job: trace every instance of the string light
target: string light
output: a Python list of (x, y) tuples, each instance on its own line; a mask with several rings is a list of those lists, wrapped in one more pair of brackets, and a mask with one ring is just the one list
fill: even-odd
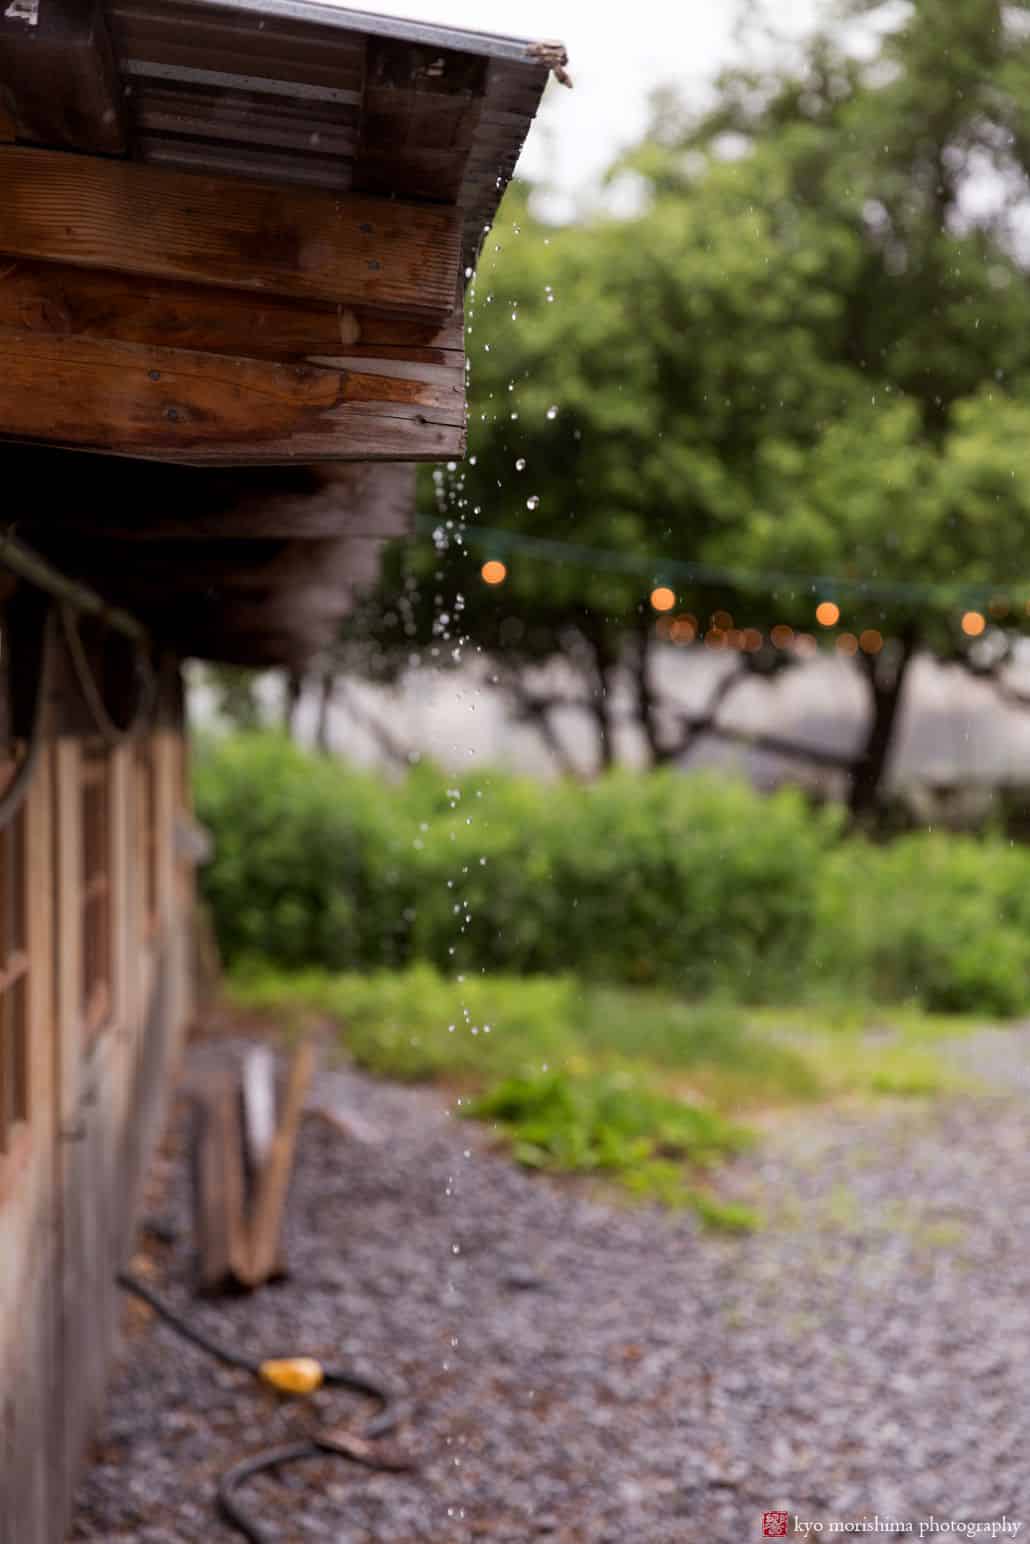
[[(912, 602), (922, 600), (942, 606), (976, 606), (961, 613), (960, 626), (967, 638), (980, 637), (988, 627), (987, 613), (998, 620), (1021, 608), (1030, 616), (1029, 584), (1015, 585), (1016, 598), (991, 592), (986, 586), (930, 584), (780, 572), (771, 570), (748, 571), (595, 548), (498, 529), (471, 526), (462, 528), (460, 542), (520, 550), (550, 561), (577, 564), (598, 571), (641, 573), (658, 565), (692, 583), (707, 586), (721, 585), (776, 598), (778, 590), (792, 592), (780, 599), (799, 600), (799, 592), (835, 589), (862, 598)], [(658, 634), (677, 643), (691, 643), (700, 633), (694, 617), (665, 618), (676, 604), (676, 591), (664, 584), (652, 588), (649, 602), (667, 624)], [(727, 611), (715, 611), (709, 631), (717, 634), (710, 647), (761, 648), (763, 636), (754, 629), (735, 630), (732, 616)], [(881, 651), (885, 640), (876, 628), (867, 628), (858, 635), (846, 633), (835, 641), (839, 653), (852, 656), (859, 648), (871, 654)], [(797, 634), (784, 623), (773, 626), (768, 637), (776, 648), (810, 652), (809, 634)], [(841, 608), (837, 601), (823, 600), (814, 608), (817, 624), (828, 629), (840, 622)], [(489, 585), (500, 585), (508, 576), (507, 564), (493, 557), (482, 564), (480, 577)], [(417, 515), (415, 528), (444, 536), (439, 519)]]
[[(590, 569), (641, 575), (661, 571), (671, 579), (708, 586), (720, 586), (764, 595), (781, 590), (797, 595), (824, 592), (898, 602), (923, 600), (945, 606), (974, 606), (987, 610), (992, 599), (1030, 607), (1030, 581), (1021, 581), (1008, 586), (1006, 596), (1000, 596), (992, 584), (933, 583), (775, 570), (746, 570), (643, 553), (635, 554), (469, 523), (462, 527), (461, 537), (464, 544), (491, 547), (495, 550), (513, 549), (548, 560), (576, 564)], [(442, 531), (440, 517), (417, 515), (415, 529), (430, 534)]]

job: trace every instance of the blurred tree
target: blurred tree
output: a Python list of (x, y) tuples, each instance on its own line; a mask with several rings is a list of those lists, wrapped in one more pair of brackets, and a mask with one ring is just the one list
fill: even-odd
[[(471, 407), (469, 460), (438, 474), (439, 531), (396, 558), (345, 649), (346, 666), (371, 674), (396, 672), (424, 644), (443, 660), (483, 650), (518, 707), (560, 749), (556, 718), (575, 678), (596, 725), (599, 765), (613, 760), (615, 676), (656, 762), (683, 755), (703, 732), (718, 731), (717, 708), (739, 680), (805, 658), (818, 642), (850, 654), (869, 691), (864, 742), (845, 759), (854, 814), (869, 817), (879, 799), (908, 665), (921, 648), (997, 676), (1028, 616), (1011, 583), (1027, 569), (1030, 417), (1030, 195), (1030, 6), (991, 0), (916, 1), (903, 8), (858, 0), (787, 69), (725, 74), (714, 109), (691, 115), (663, 92), (652, 135), (612, 171), (640, 201), (639, 213), (550, 231), (532, 220), (525, 188), (514, 188), (482, 258), (468, 309)], [(736, 651), (739, 669), (724, 677), (708, 713), (690, 715), (658, 691), (652, 657), (671, 632), (647, 601), (652, 585), (666, 582), (708, 646)], [(503, 584), (483, 583), (477, 521), (515, 535)], [(598, 551), (593, 565), (535, 556), (526, 539), (555, 538)], [(686, 583), (675, 564), (710, 564), (723, 578)], [(824, 600), (841, 609), (833, 625), (817, 626), (814, 609)], [(988, 618), (980, 635), (962, 630), (970, 606)], [(849, 53), (856, 24), (877, 46)], [(793, 581), (790, 574), (835, 576), (838, 586)], [(793, 631), (786, 647), (769, 642), (775, 626)]]
[(204, 668), (204, 681), (212, 693), (216, 714), (237, 730), (250, 731), (263, 727), (264, 716), (256, 688), (256, 672), (248, 668), (230, 665), (207, 664)]

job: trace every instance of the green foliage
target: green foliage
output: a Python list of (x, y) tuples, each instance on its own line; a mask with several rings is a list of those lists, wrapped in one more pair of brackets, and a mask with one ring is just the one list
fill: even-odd
[(263, 728), (263, 715), (255, 684), (256, 672), (240, 666), (207, 664), (204, 668), (203, 680), (212, 693), (216, 713), (236, 730), (250, 732)]
[(424, 963), (404, 971), (341, 975), (319, 970), (286, 973), (254, 962), (233, 973), (233, 993), (237, 1002), (289, 1021), (308, 1015), (327, 1017), (346, 1026), (346, 1049), (359, 1065), (402, 1081), (436, 1081), (459, 1087), (530, 1078), (554, 1070), (578, 1076), (589, 1068), (606, 1073), (661, 1071), (669, 1086), (733, 1109), (816, 1098), (822, 1087), (805, 1051), (781, 1045), (775, 1035), (752, 1034), (742, 1009), (725, 999), (688, 1003), (652, 990), (588, 987), (573, 977), (445, 976)]
[(288, 967), (373, 968), (426, 960), (444, 970), (579, 973), (586, 979), (662, 985), (689, 996), (727, 987), (740, 997), (758, 1000), (781, 993), (794, 978), (811, 923), (821, 855), (833, 841), (833, 818), (812, 816), (792, 791), (761, 801), (742, 784), (662, 773), (648, 779), (617, 773), (587, 788), (569, 783), (546, 785), (498, 774), (456, 781), (424, 767), (396, 786), (304, 754), (280, 739), (257, 736), (225, 742), (201, 761), (197, 774), (197, 813), (215, 834), (215, 855), (202, 874), (224, 955), (231, 963), (251, 954)]
[(938, 834), (906, 836), (885, 848), (854, 839), (829, 856), (820, 888), (811, 967), (814, 979), (848, 978), (855, 995), (871, 1001), (917, 1001), (932, 1010), (1003, 1015), (1025, 1012), (1030, 1002), (1030, 853), (1007, 843)]
[(317, 962), (335, 970), (352, 967), (374, 958), (385, 964), (404, 958), (405, 910), (412, 903), (414, 876), (404, 864), (390, 806), (373, 779), (348, 772), (337, 764), (308, 755), (275, 735), (243, 735), (218, 741), (199, 757), (196, 772), (196, 799), (199, 816), (216, 834), (217, 852), (204, 872), (204, 892), (214, 914), (220, 945), (227, 960), (255, 954), (295, 967)]
[(638, 1196), (656, 1198), (668, 1205), (698, 1205), (708, 1223), (744, 1227), (758, 1220), (745, 1209), (728, 1209), (687, 1185), (684, 1166), (710, 1167), (716, 1159), (745, 1148), (752, 1138), (743, 1128), (729, 1124), (714, 1111), (668, 1097), (621, 1073), (572, 1076), (559, 1071), (505, 1080), (470, 1104), (467, 1115), (500, 1123), (510, 1138), (514, 1157), (526, 1166), (561, 1172), (590, 1173), (621, 1180)]
[[(732, 583), (675, 583), (681, 605), (705, 625), (715, 607), (729, 610), (740, 629), (786, 622), (832, 647), (835, 632), (869, 629), (981, 668), (985, 653), (958, 626), (965, 605), (999, 599), (993, 659), (1028, 625), (1025, 533), (1030, 512), (1030, 290), (1019, 232), (1027, 214), (1030, 161), (1030, 49), (1022, 8), (991, 0), (893, 6), (859, 0), (844, 9), (877, 16), (878, 49), (863, 61), (846, 53), (847, 28), (813, 39), (786, 69), (726, 74), (712, 109), (678, 111), (666, 92), (650, 138), (612, 172), (641, 178), (647, 196), (637, 214), (551, 230), (533, 221), (517, 188), (482, 257), (469, 303), (470, 458), (440, 483), (441, 516), (470, 523), (464, 543), (424, 541), (398, 556), (358, 627), (352, 666), (372, 673), (404, 668), (414, 645), (447, 664), (460, 636), (486, 651), (523, 707), (527, 666), (558, 656), (581, 675), (581, 698), (596, 711), (602, 764), (611, 757), (610, 674), (616, 663), (636, 663), (649, 638), (648, 591), (671, 559), (749, 572)], [(508, 581), (495, 588), (479, 582), (480, 524), (521, 539), (554, 538), (614, 554), (615, 561), (550, 562), (523, 545), (491, 553), (508, 559)], [(646, 729), (655, 760), (677, 754), (678, 737), (646, 689), (647, 667), (624, 676), (621, 693)], [(871, 804), (889, 752), (890, 733), (870, 733), (863, 776), (855, 779), (855, 810)], [(818, 591), (790, 574), (837, 576), (838, 630), (813, 628)], [(898, 691), (906, 659), (891, 649), (858, 660), (886, 697)], [(769, 647), (749, 662), (765, 669), (781, 658)]]
[[(449, 975), (465, 975), (468, 993), (482, 971), (580, 978), (546, 990), (569, 996), (563, 1007), (544, 993), (540, 1016), (570, 1019), (576, 997), (598, 993), (606, 983), (660, 987), (680, 1000), (683, 1015), (644, 1015), (638, 1033), (665, 1043), (661, 1059), (677, 1060), (671, 1045), (703, 1042), (706, 1012), (721, 1039), (724, 1013), (697, 1003), (720, 991), (744, 1002), (783, 1002), (828, 994), (862, 1002), (917, 1002), (936, 1011), (1010, 1014), (1030, 1008), (1030, 850), (999, 841), (919, 833), (884, 846), (841, 835), (837, 817), (812, 811), (791, 791), (764, 798), (741, 783), (664, 772), (645, 776), (615, 773), (591, 785), (538, 783), (493, 772), (457, 781), (425, 765), (395, 786), (304, 753), (274, 736), (244, 736), (208, 747), (197, 766), (197, 814), (215, 833), (215, 855), (201, 874), (225, 959), (232, 964), (254, 957), (289, 969), (376, 970), (424, 962)], [(493, 979), (481, 1012), (489, 1021)]]

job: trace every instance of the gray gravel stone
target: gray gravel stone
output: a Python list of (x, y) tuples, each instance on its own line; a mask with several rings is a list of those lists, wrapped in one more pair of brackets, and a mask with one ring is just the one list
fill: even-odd
[[(405, 1387), (413, 1408), (398, 1442), (421, 1459), (416, 1474), (375, 1473), (335, 1459), (313, 1460), (252, 1484), (251, 1499), (282, 1540), (372, 1544), (552, 1538), (563, 1544), (733, 1544), (761, 1537), (760, 1513), (779, 1507), (809, 1520), (880, 1518), (1017, 1519), (1030, 1531), (1030, 1231), (1027, 1035), (1015, 1032), (960, 1051), (1010, 1093), (813, 1111), (771, 1120), (757, 1151), (726, 1169), (721, 1188), (764, 1209), (769, 1225), (748, 1238), (702, 1234), (693, 1218), (608, 1201), (577, 1182), (555, 1182), (517, 1169), (432, 1092), (382, 1085), (344, 1068), (322, 1073), (316, 1103), (340, 1123), (311, 1114), (302, 1133), (289, 1225), (290, 1279), (246, 1299), (191, 1301), (189, 1218), (180, 1109), (159, 1212), (171, 1222), (165, 1244), (148, 1243), (158, 1285), (213, 1335), (263, 1354), (309, 1352)], [(159, 1323), (140, 1329), (136, 1314), (114, 1379), (105, 1427), (79, 1495), (73, 1540), (214, 1544), (235, 1538), (213, 1511), (215, 1477), (239, 1456), (302, 1432), (312, 1406), (284, 1401), (206, 1358)], [(357, 1398), (323, 1390), (313, 1402), (319, 1420), (360, 1424), (368, 1411)], [(516, 1290), (520, 1271), (541, 1279), (546, 1291)], [(194, 1073), (208, 1049), (190, 1052)]]

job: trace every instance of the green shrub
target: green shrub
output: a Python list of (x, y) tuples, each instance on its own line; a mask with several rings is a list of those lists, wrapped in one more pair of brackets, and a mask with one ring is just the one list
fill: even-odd
[(852, 838), (827, 857), (821, 883), (810, 967), (811, 979), (848, 987), (854, 996), (882, 1002), (916, 1001), (931, 1010), (1006, 1015), (1024, 1011), (1030, 1001), (1030, 853), (1003, 842), (936, 833), (905, 836), (885, 848)]
[(215, 832), (215, 856), (202, 877), (225, 957), (231, 963), (251, 955), (291, 967), (374, 968), (425, 959), (444, 971), (575, 972), (588, 979), (660, 985), (687, 996), (722, 989), (755, 1001), (778, 994), (793, 980), (811, 932), (821, 860), (835, 837), (829, 817), (814, 817), (792, 791), (761, 800), (742, 784), (663, 772), (646, 777), (617, 773), (592, 784), (543, 784), (499, 774), (459, 779), (424, 766), (396, 785), (302, 753), (276, 737), (250, 735), (224, 741), (200, 758), (196, 777), (198, 814)]
[[(425, 962), (448, 974), (576, 975), (583, 984), (655, 986), (692, 1004), (720, 992), (742, 1002), (779, 1002), (830, 995), (869, 1002), (915, 1002), (945, 1012), (1019, 1013), (1030, 1007), (1030, 851), (999, 842), (940, 834), (908, 835), (885, 847), (842, 833), (839, 816), (811, 811), (792, 790), (764, 797), (739, 782), (676, 773), (611, 774), (592, 784), (542, 783), (497, 773), (461, 777), (422, 765), (397, 784), (301, 752), (275, 736), (245, 735), (222, 741), (197, 758), (197, 813), (214, 832), (216, 848), (202, 879), (227, 963), (256, 958), (293, 969), (314, 966), (333, 971), (376, 971)], [(663, 1006), (660, 1033), (683, 1035)]]
[(253, 734), (227, 738), (198, 757), (195, 775), (196, 808), (200, 819), (214, 832), (214, 860), (203, 869), (203, 890), (212, 910), (220, 946), (226, 961), (258, 956), (292, 968), (312, 964), (343, 970), (374, 962), (399, 963), (406, 959), (416, 881), (387, 799), (373, 779), (304, 753), (276, 736)]

